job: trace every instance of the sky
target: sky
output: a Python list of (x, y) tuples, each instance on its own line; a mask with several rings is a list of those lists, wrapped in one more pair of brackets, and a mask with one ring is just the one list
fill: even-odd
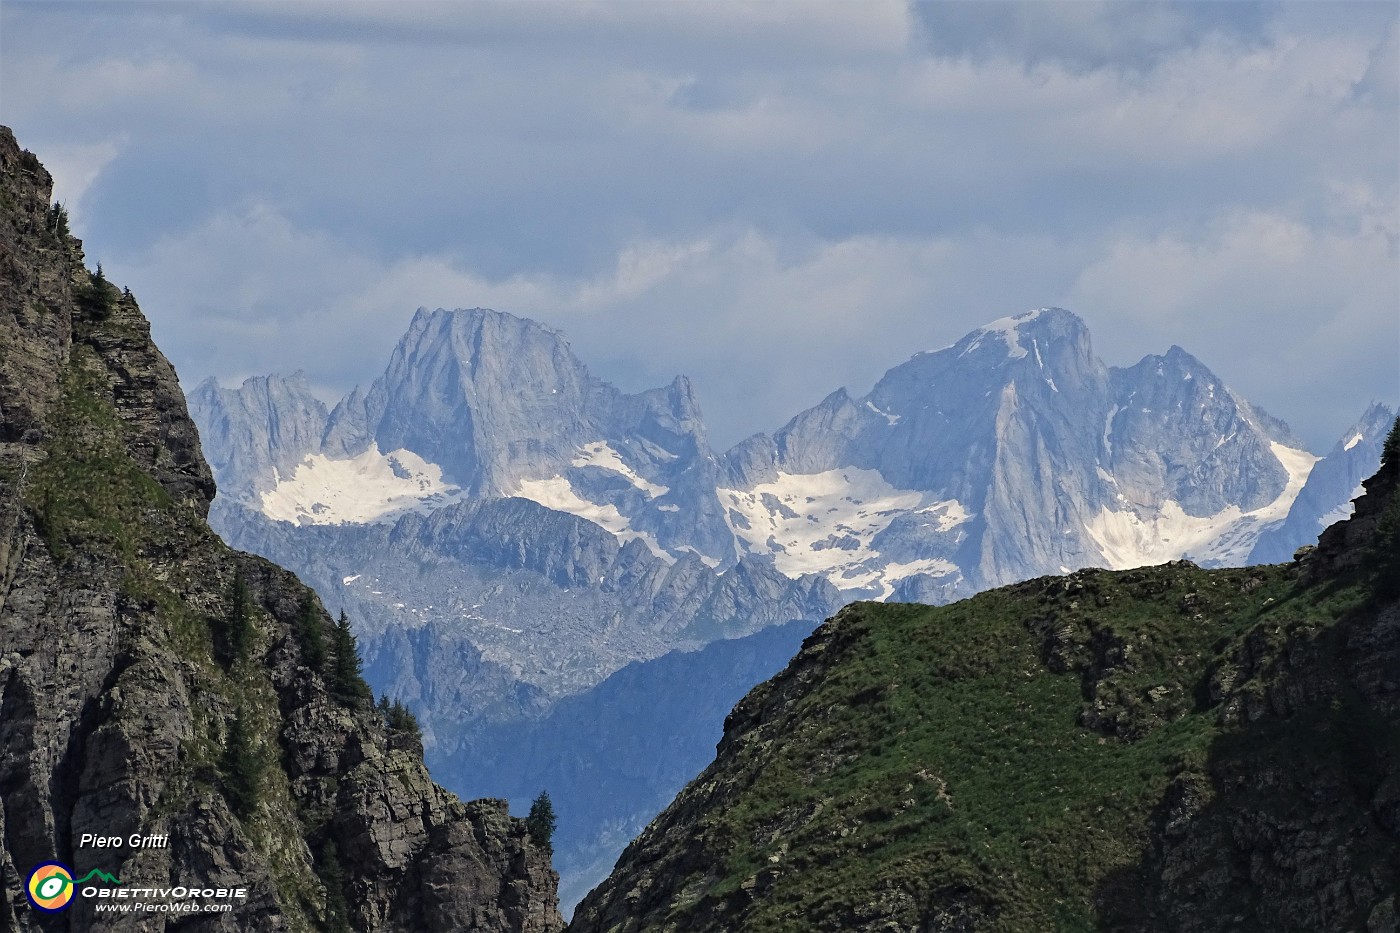
[(1104, 362), (1123, 366), (1177, 343), (1323, 453), (1373, 400), (1400, 402), (1400, 4), (1091, 2), (976, 3), (810, 2), (240, 3), (4, 2), (0, 6), (0, 118), (50, 169), (90, 262), (133, 291), (187, 388), (212, 375), (231, 385), (249, 375), (303, 370), (328, 402), (380, 373), (416, 307), (489, 307), (536, 319), (564, 332), (591, 371), (630, 392), (690, 376), (717, 448), (774, 428), (841, 385), (862, 394), (890, 367), (1002, 316), (1042, 306), (1065, 306), (1085, 318)]

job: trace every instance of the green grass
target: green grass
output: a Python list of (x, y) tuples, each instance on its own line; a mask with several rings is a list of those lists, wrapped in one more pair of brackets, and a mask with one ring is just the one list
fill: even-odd
[[(868, 911), (873, 899), (904, 899), (921, 906), (935, 892), (980, 891), (999, 931), (1089, 930), (1096, 928), (1095, 890), (1108, 874), (1140, 859), (1151, 813), (1174, 776), (1203, 767), (1215, 741), (1231, 729), (1209, 698), (1211, 677), (1249, 638), (1256, 655), (1268, 659), (1292, 639), (1318, 635), (1361, 599), (1360, 589), (1300, 590), (1289, 566), (1211, 572), (1176, 565), (1120, 573), (1092, 572), (1028, 582), (945, 607), (857, 605), (828, 625), (838, 663), (762, 731), (762, 741), (742, 743), (727, 772), (750, 782), (732, 808), (713, 814), (706, 830), (710, 851), (726, 853), (721, 877), (699, 897), (716, 904), (747, 887), (761, 892), (746, 907), (744, 930), (837, 929)], [(1081, 724), (1096, 695), (1106, 699), (1111, 715), (1097, 730)]]

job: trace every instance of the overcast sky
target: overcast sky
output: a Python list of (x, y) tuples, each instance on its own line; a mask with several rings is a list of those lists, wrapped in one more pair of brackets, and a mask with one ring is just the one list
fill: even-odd
[(887, 368), (995, 318), (1050, 304), (1070, 308), (1088, 321), (1100, 357), (1119, 366), (1178, 343), (1322, 451), (1373, 400), (1400, 401), (1400, 65), (1396, 3), (1152, 3), (908, 4), (879, 2), (257, 3), (4, 2), (0, 7), (0, 117), (51, 169), (90, 259), (135, 292), (185, 384), (303, 368), (328, 400), (377, 375), (416, 307), (489, 307), (535, 318), (565, 332), (593, 372), (629, 391), (664, 383), (680, 372), (693, 378), (717, 448), (780, 424), (842, 384), (863, 393)]

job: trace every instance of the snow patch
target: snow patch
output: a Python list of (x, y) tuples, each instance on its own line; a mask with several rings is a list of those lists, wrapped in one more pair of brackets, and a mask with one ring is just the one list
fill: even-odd
[(361, 575), (357, 574), (343, 577), (342, 584), (347, 586), (357, 580), (360, 579)]
[(957, 572), (957, 566), (936, 557), (902, 564), (886, 560), (870, 544), (898, 515), (917, 511), (933, 518), (939, 532), (949, 532), (971, 517), (957, 500), (934, 500), (928, 494), (893, 487), (875, 470), (847, 468), (812, 474), (779, 473), (773, 482), (759, 484), (748, 490), (719, 488), (716, 493), (731, 530), (750, 552), (772, 554), (776, 570), (792, 578), (808, 573), (824, 574), (839, 589), (883, 588), (887, 597), (894, 581), (916, 573), (942, 575)]
[(1324, 530), (1337, 522), (1350, 518), (1354, 511), (1355, 506), (1353, 500), (1365, 494), (1365, 486), (1359, 483), (1345, 502), (1342, 503), (1319, 518), (1319, 528)]
[(896, 424), (900, 421), (902, 416), (891, 414), (880, 409), (876, 406), (871, 401), (867, 400), (864, 405), (873, 412), (885, 418), (888, 424), (892, 426)]
[(1350, 438), (1345, 444), (1343, 448), (1344, 451), (1349, 451), (1359, 443), (1364, 440), (1363, 434), (1357, 433)]
[(918, 513), (931, 515), (936, 518), (939, 532), (946, 532), (968, 520), (971, 516), (958, 500), (942, 500), (919, 509)]
[(570, 462), (573, 467), (599, 467), (622, 475), (633, 485), (647, 494), (649, 498), (657, 498), (669, 492), (669, 487), (652, 483), (639, 476), (635, 471), (622, 460), (618, 452), (605, 441), (597, 441), (582, 446), (578, 455)]
[(1032, 311), (1013, 317), (1007, 317), (996, 320), (975, 331), (979, 336), (959, 355), (965, 355), (980, 346), (983, 338), (992, 335), (1000, 337), (1007, 346), (1009, 359), (1018, 359), (1028, 357), (1028, 352), (1020, 340), (1019, 331), (1020, 325), (1032, 321), (1040, 315), (1042, 309)]
[(403, 448), (384, 455), (373, 442), (366, 451), (350, 459), (333, 459), (322, 454), (309, 454), (286, 479), (274, 472), (274, 488), (261, 494), (261, 512), (271, 519), (302, 525), (362, 524), (391, 521), (407, 512), (426, 512), (462, 499), (464, 492), (443, 479), (442, 468)]
[(1131, 508), (1115, 511), (1104, 506), (1085, 528), (1112, 569), (1124, 569), (1155, 564), (1184, 557), (1200, 563), (1240, 565), (1247, 557), (1264, 529), (1285, 518), (1318, 458), (1311, 453), (1271, 442), (1271, 452), (1288, 473), (1288, 480), (1281, 494), (1267, 505), (1247, 513), (1234, 504), (1211, 516), (1190, 516), (1175, 500), (1165, 500), (1155, 516), (1145, 516)]
[(577, 516), (600, 526), (625, 543), (633, 539), (640, 539), (653, 554), (669, 563), (674, 563), (675, 558), (660, 547), (655, 537), (647, 532), (633, 530), (627, 517), (621, 514), (615, 505), (595, 503), (580, 496), (563, 476), (557, 475), (551, 478), (521, 481), (513, 493), (515, 497), (529, 499), (547, 508)]
[(1111, 435), (1113, 421), (1119, 411), (1119, 406), (1113, 405), (1108, 413), (1105, 421), (1102, 438), (1105, 452), (1111, 458), (1113, 451)]

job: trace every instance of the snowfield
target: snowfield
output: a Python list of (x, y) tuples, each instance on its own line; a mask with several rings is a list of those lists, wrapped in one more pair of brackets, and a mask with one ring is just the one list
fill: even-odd
[(1235, 504), (1210, 516), (1190, 516), (1177, 501), (1169, 500), (1163, 502), (1156, 516), (1144, 516), (1132, 508), (1116, 511), (1104, 507), (1086, 528), (1111, 569), (1126, 569), (1185, 558), (1204, 565), (1245, 562), (1263, 530), (1284, 519), (1319, 458), (1306, 451), (1290, 448), (1273, 441), (1270, 449), (1289, 476), (1284, 489), (1274, 501), (1256, 511), (1244, 512)]
[(751, 553), (772, 554), (778, 571), (792, 578), (808, 573), (822, 574), (840, 589), (881, 589), (886, 597), (893, 591), (892, 583), (918, 572), (939, 576), (958, 572), (958, 568), (944, 559), (928, 559), (900, 564), (883, 559), (871, 541), (899, 515), (912, 512), (925, 513), (940, 534), (950, 531), (971, 517), (957, 500), (934, 500), (926, 493), (894, 488), (875, 470), (845, 468), (812, 474), (779, 473), (774, 482), (758, 484), (749, 490), (718, 488), (717, 495), (730, 527), (741, 546)]
[(404, 448), (384, 455), (373, 442), (366, 451), (350, 459), (333, 459), (321, 454), (308, 455), (286, 479), (274, 472), (274, 488), (261, 494), (261, 511), (271, 519), (304, 525), (387, 522), (411, 511), (427, 512), (459, 500), (463, 494), (459, 488), (444, 481), (442, 469)]

